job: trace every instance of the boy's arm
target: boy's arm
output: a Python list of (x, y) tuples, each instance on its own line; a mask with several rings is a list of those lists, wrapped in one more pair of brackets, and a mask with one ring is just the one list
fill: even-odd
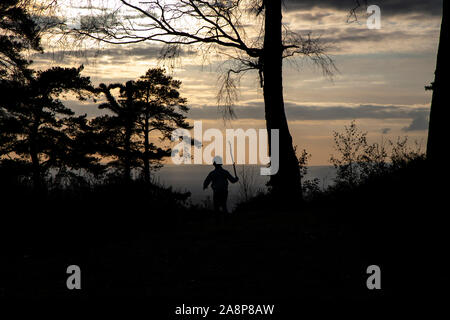
[(204, 181), (203, 185), (203, 189), (206, 189), (209, 185), (211, 181), (211, 173), (209, 174), (208, 175)]
[(227, 176), (228, 180), (232, 183), (236, 183), (239, 179), (236, 175), (236, 177), (233, 177), (227, 170)]

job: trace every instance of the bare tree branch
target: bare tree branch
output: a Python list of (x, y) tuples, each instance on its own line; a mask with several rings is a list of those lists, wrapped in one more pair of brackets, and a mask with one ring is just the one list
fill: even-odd
[[(78, 39), (90, 39), (110, 44), (129, 44), (150, 41), (163, 44), (164, 48), (161, 53), (162, 58), (173, 58), (179, 55), (180, 47), (184, 45), (196, 45), (203, 50), (203, 56), (207, 57), (213, 51), (221, 48), (220, 54), (227, 58), (227, 66), (219, 77), (218, 102), (224, 109), (222, 114), (233, 117), (232, 107), (236, 100), (239, 81), (243, 74), (251, 70), (258, 71), (260, 86), (264, 86), (263, 67), (263, 46), (264, 24), (258, 19), (263, 19), (261, 14), (265, 9), (263, 0), (185, 0), (173, 1), (155, 0), (143, 1), (139, 5), (130, 0), (117, 0), (120, 5), (116, 8), (102, 11), (98, 14), (80, 18), (78, 26), (68, 31)], [(325, 75), (330, 76), (336, 71), (333, 61), (326, 53), (326, 48), (321, 45), (320, 38), (312, 38), (310, 34), (305, 37), (290, 31), (285, 27), (283, 37), (283, 59), (299, 56), (307, 58), (320, 67)], [(137, 15), (138, 19), (126, 19), (122, 17), (124, 10), (130, 10)]]

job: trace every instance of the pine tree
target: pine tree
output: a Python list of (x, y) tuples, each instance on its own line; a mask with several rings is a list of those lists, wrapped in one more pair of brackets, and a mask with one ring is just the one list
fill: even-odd
[(3, 142), (0, 147), (0, 157), (22, 162), (30, 167), (34, 188), (40, 190), (43, 186), (43, 179), (49, 172), (50, 168), (57, 168), (97, 170), (97, 159), (89, 154), (93, 150), (85, 150), (78, 148), (83, 130), (87, 128), (87, 121), (85, 116), (74, 117), (74, 112), (63, 104), (59, 98), (65, 93), (72, 92), (81, 100), (86, 99), (92, 89), (89, 77), (84, 77), (79, 73), (83, 70), (82, 66), (78, 68), (67, 68), (55, 67), (47, 70), (34, 73), (30, 70), (28, 79), (16, 80), (0, 80), (0, 94), (3, 98), (0, 102), (0, 109), (2, 113), (0, 119), (0, 140)]
[(30, 71), (28, 67), (31, 62), (24, 57), (23, 53), (28, 50), (33, 50), (42, 52), (42, 48), (40, 44), (40, 29), (27, 10), (27, 1), (19, 0), (2, 0), (0, 3), (0, 79), (4, 79), (14, 77), (27, 77), (31, 76)]
[[(166, 75), (164, 69), (149, 69), (146, 74), (137, 81), (129, 81), (124, 84), (112, 84), (108, 85), (102, 84), (97, 88), (97, 92), (103, 93), (107, 101), (99, 106), (100, 109), (107, 109), (114, 114), (98, 117), (91, 122), (92, 126), (96, 128), (97, 138), (100, 143), (97, 149), (105, 158), (111, 160), (107, 163), (122, 174), (125, 181), (130, 181), (132, 169), (137, 169), (141, 171), (146, 182), (150, 183), (150, 169), (160, 167), (160, 163), (163, 158), (171, 155), (170, 147), (158, 146), (151, 142), (150, 134), (156, 133), (161, 142), (170, 139), (171, 132), (177, 128), (191, 128), (185, 120), (188, 109), (185, 105), (186, 100), (180, 96), (179, 90), (181, 83), (170, 76)], [(118, 96), (114, 95), (114, 89), (119, 89)]]
[[(184, 114), (189, 110), (186, 106), (186, 99), (180, 97), (179, 89), (181, 85), (180, 81), (174, 79), (170, 76), (165, 74), (165, 70), (160, 68), (150, 69), (140, 79), (137, 83), (140, 93), (140, 99), (144, 103), (141, 115), (139, 118), (139, 125), (141, 130), (140, 135), (143, 139), (143, 151), (142, 155), (144, 179), (148, 184), (150, 181), (150, 174), (151, 162), (158, 162), (164, 156), (170, 155), (170, 149), (164, 149), (158, 148), (152, 143), (150, 143), (149, 135), (154, 131), (158, 131), (164, 139), (170, 139), (171, 132), (177, 128), (190, 129), (189, 125), (185, 120), (186, 118)], [(180, 112), (175, 109), (178, 108)]]

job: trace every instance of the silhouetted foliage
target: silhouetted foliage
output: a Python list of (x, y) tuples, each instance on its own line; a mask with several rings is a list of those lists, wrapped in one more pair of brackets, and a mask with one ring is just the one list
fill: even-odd
[[(111, 110), (115, 115), (105, 115), (92, 120), (91, 124), (96, 130), (100, 142), (98, 150), (100, 154), (111, 159), (108, 165), (123, 173), (124, 179), (129, 180), (133, 169), (138, 169), (142, 170), (146, 183), (150, 183), (150, 167), (158, 168), (161, 160), (171, 154), (170, 147), (159, 147), (150, 141), (150, 134), (155, 133), (160, 142), (170, 139), (171, 132), (177, 128), (191, 128), (185, 120), (188, 109), (185, 104), (186, 100), (179, 95), (180, 82), (165, 74), (164, 69), (149, 69), (146, 74), (137, 81), (128, 81), (125, 85), (119, 84), (113, 84), (109, 85), (101, 84), (97, 90), (106, 96), (107, 102), (100, 105), (99, 108)], [(113, 89), (119, 89), (118, 97), (114, 96)]]
[(242, 202), (246, 202), (255, 196), (258, 192), (256, 181), (256, 175), (259, 173), (256, 167), (251, 166), (243, 165), (238, 169), (239, 185), (239, 192), (240, 196), (239, 201)]
[(414, 141), (413, 145), (410, 144), (407, 137), (401, 138), (399, 137), (396, 142), (388, 141), (391, 146), (390, 163), (392, 168), (396, 169), (400, 169), (408, 167), (411, 163), (423, 161), (425, 160), (426, 156), (421, 145), (418, 141)]
[(308, 163), (312, 156), (304, 149), (298, 158), (299, 168), (300, 172), (300, 176), (302, 180), (303, 187), (302, 192), (303, 190), (303, 195), (306, 200), (310, 200), (316, 197), (322, 191), (319, 185), (321, 181), (317, 178), (309, 179), (305, 179), (308, 172)]
[(359, 182), (361, 173), (360, 170), (359, 163), (364, 155), (365, 148), (367, 147), (367, 138), (366, 140), (367, 133), (359, 131), (354, 120), (352, 121), (349, 127), (345, 126), (344, 133), (335, 132), (333, 133), (335, 145), (335, 148), (339, 155), (339, 157), (331, 156), (330, 161), (335, 167), (337, 170), (336, 182), (346, 184), (349, 186), (354, 186)]
[[(382, 140), (381, 143), (376, 143), (369, 144), (367, 140), (367, 132), (360, 131), (353, 120), (349, 126), (345, 126), (344, 132), (334, 132), (335, 151), (339, 152), (337, 156), (332, 155), (330, 161), (337, 170), (335, 179), (336, 187), (341, 187), (352, 188), (368, 180), (379, 177), (386, 176), (395, 171), (408, 167), (412, 162), (424, 160), (425, 156), (419, 143), (416, 140), (414, 148), (410, 146), (407, 137), (403, 138), (398, 138), (395, 142)], [(390, 146), (391, 152), (388, 151), (387, 144)]]
[(42, 48), (40, 44), (39, 26), (35, 22), (28, 11), (28, 5), (30, 1), (16, 0), (2, 0), (0, 3), (0, 79), (15, 77), (29, 77), (31, 72), (28, 67), (31, 62), (23, 56), (23, 52), (27, 50), (33, 50), (42, 52)]
[(18, 80), (0, 80), (0, 94), (3, 98), (0, 102), (0, 139), (2, 143), (0, 147), (0, 155), (2, 159), (7, 158), (29, 165), (31, 169), (33, 183), (36, 189), (42, 188), (43, 178), (49, 173), (52, 168), (58, 168), (59, 172), (79, 169), (92, 170), (97, 173), (101, 170), (98, 166), (98, 159), (89, 154), (94, 151), (89, 148), (79, 148), (89, 145), (89, 127), (85, 116), (74, 117), (74, 112), (65, 106), (59, 98), (64, 94), (70, 92), (76, 95), (78, 99), (84, 100), (92, 89), (89, 78), (79, 75), (83, 68), (65, 68), (55, 67), (50, 69), (34, 73), (30, 72), (28, 79)]
[(149, 135), (155, 131), (160, 133), (162, 141), (170, 138), (173, 131), (178, 128), (189, 129), (190, 125), (185, 121), (186, 117), (185, 115), (189, 109), (186, 105), (186, 99), (181, 97), (179, 91), (181, 85), (181, 81), (175, 80), (170, 76), (166, 74), (164, 69), (158, 68), (150, 69), (136, 83), (140, 93), (140, 101), (144, 104), (138, 122), (140, 129), (138, 134), (143, 140), (143, 146), (139, 149), (143, 150), (141, 155), (143, 166), (144, 180), (150, 184), (150, 171), (151, 167), (157, 168), (159, 161), (171, 151), (168, 148), (164, 149), (157, 148), (149, 139)]

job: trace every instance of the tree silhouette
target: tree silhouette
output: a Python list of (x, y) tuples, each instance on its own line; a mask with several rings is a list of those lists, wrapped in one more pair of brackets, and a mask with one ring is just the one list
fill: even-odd
[[(92, 124), (97, 130), (99, 139), (103, 142), (99, 147), (100, 153), (107, 157), (112, 157), (109, 165), (123, 172), (124, 179), (128, 182), (131, 178), (131, 171), (135, 168), (142, 169), (145, 181), (149, 184), (151, 167), (158, 167), (160, 161), (171, 154), (171, 148), (158, 147), (150, 141), (150, 134), (156, 131), (160, 133), (159, 138), (161, 142), (169, 138), (171, 133), (176, 127), (190, 128), (183, 113), (189, 110), (185, 105), (186, 100), (181, 98), (178, 90), (181, 85), (181, 81), (173, 80), (171, 76), (166, 75), (164, 69), (149, 69), (146, 74), (137, 81), (128, 81), (125, 85), (119, 84), (113, 84), (109, 85), (101, 84), (97, 90), (105, 95), (107, 102), (100, 105), (99, 108), (111, 110), (115, 115), (104, 115), (93, 120)], [(113, 89), (119, 89), (118, 97), (114, 96)]]
[[(100, 15), (85, 16), (81, 18), (78, 28), (72, 29), (78, 37), (87, 37), (112, 44), (124, 44), (151, 41), (165, 44), (164, 57), (176, 57), (182, 45), (198, 44), (206, 57), (210, 52), (219, 52), (229, 59), (230, 67), (221, 75), (222, 83), (219, 92), (219, 103), (224, 106), (225, 114), (232, 116), (233, 112), (231, 107), (237, 98), (235, 91), (239, 78), (248, 71), (257, 70), (264, 93), (266, 125), (268, 130), (280, 129), (280, 168), (277, 174), (271, 177), (271, 184), (274, 192), (287, 198), (301, 197), (301, 185), (297, 161), (284, 109), (282, 74), (283, 59), (299, 55), (308, 57), (321, 66), (325, 74), (330, 75), (334, 69), (333, 63), (317, 40), (309, 36), (305, 38), (288, 30), (282, 23), (282, 0), (185, 0), (173, 2), (159, 0), (145, 1), (138, 4), (120, 0), (120, 3), (129, 11), (131, 10), (148, 20), (142, 25), (138, 25), (131, 19), (120, 18), (120, 10), (106, 10)], [(250, 27), (254, 21), (259, 21), (253, 35)]]
[[(146, 73), (137, 83), (138, 90), (140, 91), (140, 99), (143, 103), (143, 108), (140, 116), (138, 120), (141, 128), (141, 136), (143, 136), (143, 151), (142, 158), (143, 162), (144, 178), (148, 184), (150, 181), (150, 160), (158, 161), (164, 156), (168, 156), (170, 152), (170, 148), (165, 150), (158, 148), (153, 144), (149, 142), (149, 136), (151, 132), (156, 131), (160, 132), (164, 139), (170, 139), (171, 132), (177, 128), (182, 128), (187, 129), (191, 128), (185, 120), (186, 116), (182, 113), (186, 113), (189, 109), (185, 106), (186, 102), (185, 98), (180, 97), (179, 89), (181, 85), (180, 81), (174, 79), (170, 76), (165, 74), (165, 70), (160, 68), (154, 69), (149, 69)], [(181, 113), (174, 109), (178, 107)]]
[(15, 77), (31, 76), (28, 66), (32, 62), (23, 57), (23, 52), (30, 49), (42, 52), (42, 48), (40, 45), (40, 38), (39, 33), (40, 29), (27, 10), (27, 5), (29, 1), (17, 0), (2, 0), (0, 3), (0, 79)]
[(34, 73), (30, 70), (28, 79), (19, 81), (15, 80), (0, 80), (0, 94), (3, 98), (0, 102), (0, 139), (2, 143), (0, 147), (0, 157), (20, 161), (31, 166), (32, 178), (35, 189), (40, 190), (43, 185), (43, 177), (48, 173), (50, 168), (65, 166), (70, 169), (80, 169), (80, 168), (97, 170), (97, 158), (88, 155), (92, 150), (78, 148), (83, 144), (84, 134), (88, 134), (86, 116), (74, 117), (73, 111), (66, 107), (59, 98), (62, 94), (72, 92), (81, 100), (86, 99), (92, 89), (89, 77), (80, 76), (83, 67), (76, 68), (67, 68), (55, 67), (47, 70)]
[[(130, 180), (131, 176), (131, 169), (138, 165), (132, 162), (133, 158), (132, 152), (138, 149), (132, 138), (136, 131), (136, 122), (142, 109), (142, 104), (137, 103), (137, 89), (132, 80), (128, 81), (125, 85), (119, 84), (114, 84), (106, 85), (102, 83), (96, 90), (105, 94), (107, 101), (99, 106), (100, 109), (107, 109), (113, 112), (113, 116), (107, 115), (98, 117), (90, 123), (95, 128), (101, 143), (98, 147), (99, 153), (105, 156), (114, 158), (108, 164), (122, 171), (126, 181)], [(120, 89), (118, 100), (111, 91), (115, 89)]]
[(450, 62), (448, 61), (450, 41), (450, 37), (449, 22), (448, 22), (450, 6), (446, 0), (443, 3), (442, 20), (436, 66), (435, 75), (435, 79), (431, 86), (426, 88), (433, 90), (430, 114), (427, 148), (427, 158), (434, 162), (443, 162), (446, 157), (445, 147), (448, 143), (448, 135), (446, 123), (449, 117), (449, 104), (450, 100), (449, 91), (449, 84)]
[[(449, 87), (450, 62), (448, 61), (450, 41), (450, 33), (448, 20), (450, 7), (447, 0), (443, 0), (442, 18), (435, 73), (435, 80), (429, 86), (425, 86), (425, 90), (433, 90), (430, 112), (426, 155), (427, 159), (435, 163), (442, 163), (446, 155), (446, 148), (444, 147), (448, 141), (448, 135), (446, 126), (446, 122), (449, 117), (449, 102), (450, 98), (448, 89)], [(349, 11), (348, 21), (358, 21), (357, 11), (362, 7), (361, 1), (357, 0), (355, 7)], [(363, 1), (365, 8), (367, 8), (367, 0)]]
[(335, 181), (342, 184), (353, 187), (357, 185), (360, 180), (361, 172), (360, 165), (364, 160), (364, 156), (368, 146), (367, 141), (367, 132), (360, 131), (357, 127), (355, 121), (351, 121), (350, 126), (344, 126), (344, 132), (333, 132), (334, 142), (335, 143), (334, 148), (338, 152), (338, 156), (331, 155), (330, 161), (337, 170)]

